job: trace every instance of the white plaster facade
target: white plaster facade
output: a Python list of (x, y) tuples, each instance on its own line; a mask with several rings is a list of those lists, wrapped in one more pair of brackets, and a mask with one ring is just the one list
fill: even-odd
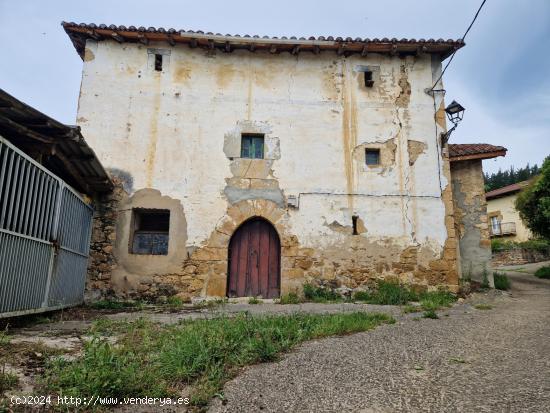
[[(334, 226), (351, 227), (353, 215), (359, 216), (367, 230), (360, 235), (372, 242), (390, 242), (404, 249), (413, 246), (429, 249), (430, 260), (442, 256), (449, 234), (445, 219), (448, 213), (441, 194), (449, 186), (438, 135), (442, 129), (435, 121), (435, 111), (442, 103), (425, 92), (438, 76), (441, 66), (437, 56), (426, 54), (404, 57), (374, 54), (344, 57), (332, 52), (289, 54), (254, 53), (244, 50), (225, 53), (162, 43), (148, 45), (87, 40), (77, 122), (105, 167), (119, 170), (132, 177), (131, 193), (149, 187), (182, 203), (187, 225), (187, 248), (198, 248), (204, 245), (230, 206), (225, 190), (235, 171), (239, 153), (228, 149), (227, 135), (235, 132), (243, 123), (266, 131), (266, 158), (272, 157), (268, 170), (253, 178), (272, 180), (284, 197), (297, 196), (299, 208), (284, 207), (288, 232), (297, 236), (303, 248), (338, 248), (349, 234), (334, 230)], [(364, 147), (374, 143), (390, 158), (384, 166), (371, 168), (364, 163)], [(148, 49), (161, 49), (166, 57), (162, 71), (155, 71)], [(362, 70), (366, 66), (373, 69), (375, 82), (372, 88), (365, 87)], [(413, 157), (409, 152), (409, 141), (416, 141), (422, 150)]]

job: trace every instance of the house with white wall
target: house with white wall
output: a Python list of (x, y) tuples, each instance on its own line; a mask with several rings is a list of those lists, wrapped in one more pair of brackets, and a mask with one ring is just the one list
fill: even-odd
[(120, 188), (97, 210), (90, 271), (90, 289), (148, 296), (177, 294), (183, 298), (257, 296), (269, 298), (300, 290), (305, 282), (361, 290), (382, 279), (398, 280), (420, 289), (446, 288), (456, 292), (459, 287), (459, 249), (455, 226), (440, 63), (464, 45), (461, 41), (424, 39), (280, 38), (226, 35), (170, 29), (62, 23), (84, 64), (76, 122)]

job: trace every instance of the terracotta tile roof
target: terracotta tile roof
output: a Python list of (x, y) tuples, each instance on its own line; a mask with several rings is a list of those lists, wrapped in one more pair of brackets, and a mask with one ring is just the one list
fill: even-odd
[(252, 35), (234, 35), (209, 32), (148, 27), (123, 26), (66, 22), (61, 22), (62, 26), (69, 36), (79, 55), (83, 57), (86, 39), (103, 40), (114, 40), (120, 42), (140, 42), (146, 44), (150, 41), (166, 41), (173, 45), (177, 43), (187, 44), (192, 47), (200, 47), (208, 49), (220, 49), (226, 52), (230, 52), (236, 49), (259, 50), (266, 50), (272, 53), (278, 53), (286, 51), (295, 54), (306, 51), (317, 54), (321, 51), (330, 50), (342, 55), (376, 53), (401, 55), (421, 53), (439, 54), (443, 59), (466, 44), (460, 40), (428, 39), (366, 38), (336, 37), (330, 36), (306, 37), (275, 37)]
[(524, 187), (528, 185), (529, 181), (523, 181), (518, 183), (513, 184), (497, 189), (490, 191), (485, 194), (487, 200), (497, 198), (503, 196), (512, 194), (521, 191)]
[(507, 150), (505, 147), (479, 143), (480, 144), (448, 144), (450, 161), (457, 161), (475, 159), (487, 159), (506, 155)]

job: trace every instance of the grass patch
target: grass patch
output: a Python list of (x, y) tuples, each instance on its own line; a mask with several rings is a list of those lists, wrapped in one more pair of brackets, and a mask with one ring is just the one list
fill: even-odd
[(248, 303), (254, 305), (263, 303), (262, 302), (262, 301), (256, 297), (251, 297), (248, 302)]
[(331, 302), (339, 302), (344, 301), (342, 297), (332, 289), (320, 286), (315, 286), (311, 284), (304, 284), (303, 289), (305, 300), (318, 303)]
[(303, 301), (298, 295), (298, 294), (292, 292), (281, 296), (279, 300), (279, 304), (299, 304), (303, 302)]
[(473, 306), (475, 307), (473, 308), (480, 310), (491, 310), (493, 307), (489, 304), (477, 304)]
[(433, 291), (431, 292), (420, 293), (420, 302), (422, 309), (428, 311), (432, 310), (436, 310), (440, 308), (449, 307), (458, 299), (454, 294), (446, 291)]
[(508, 277), (504, 274), (497, 272), (493, 273), (495, 289), (502, 290), (509, 290), (511, 287), (511, 283)]
[(402, 307), (402, 312), (405, 314), (411, 313), (415, 313), (421, 311), (422, 309), (418, 306), (408, 304)]
[(454, 357), (449, 359), (449, 362), (457, 364), (464, 364), (467, 362), (462, 358), (458, 357)]
[(6, 372), (4, 366), (0, 371), (0, 395), (4, 393), (4, 392), (13, 388), (17, 386), (18, 382), (18, 378), (15, 374), (8, 372)]
[(405, 287), (395, 282), (380, 281), (374, 291), (370, 292), (362, 291), (355, 294), (353, 298), (357, 301), (361, 301), (372, 304), (387, 305), (404, 305), (411, 301), (418, 301), (418, 295)]
[(533, 274), (537, 277), (543, 279), (550, 279), (550, 266), (545, 266), (540, 268)]
[(85, 345), (82, 358), (72, 361), (55, 359), (47, 366), (43, 390), (68, 396), (76, 396), (84, 394), (100, 394), (104, 397), (174, 397), (182, 386), (191, 385), (191, 402), (195, 407), (205, 406), (211, 398), (219, 392), (225, 382), (236, 375), (239, 369), (246, 365), (275, 360), (281, 352), (286, 351), (307, 340), (330, 336), (347, 334), (369, 330), (383, 323), (393, 323), (394, 319), (386, 314), (351, 313), (324, 315), (299, 314), (267, 317), (252, 317), (242, 314), (232, 318), (225, 317), (207, 320), (187, 320), (173, 326), (161, 326), (147, 322), (126, 323), (126, 328), (115, 345), (97, 336)]
[(130, 301), (106, 300), (100, 300), (89, 304), (89, 307), (100, 310), (118, 310), (132, 308), (141, 308), (141, 303)]
[[(446, 291), (437, 291), (417, 293), (397, 283), (391, 282), (385, 282), (383, 281), (378, 283), (376, 290), (372, 292), (358, 291), (354, 296), (354, 300), (366, 302), (371, 304), (392, 305), (404, 305), (403, 312), (416, 312), (422, 310), (428, 311), (446, 307), (450, 307), (457, 298), (454, 294)], [(420, 308), (407, 304), (411, 301), (420, 301)]]
[(436, 319), (440, 318), (439, 317), (433, 308), (428, 310), (424, 311), (423, 316), (423, 318)]

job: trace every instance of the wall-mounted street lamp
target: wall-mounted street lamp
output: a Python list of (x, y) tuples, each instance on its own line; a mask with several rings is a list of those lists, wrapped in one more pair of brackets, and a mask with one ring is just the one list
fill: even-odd
[(456, 128), (459, 122), (462, 121), (465, 109), (462, 105), (453, 100), (445, 109), (448, 118), (454, 126), (449, 130), (445, 133), (441, 134), (443, 144), (448, 142), (449, 138), (451, 134)]

